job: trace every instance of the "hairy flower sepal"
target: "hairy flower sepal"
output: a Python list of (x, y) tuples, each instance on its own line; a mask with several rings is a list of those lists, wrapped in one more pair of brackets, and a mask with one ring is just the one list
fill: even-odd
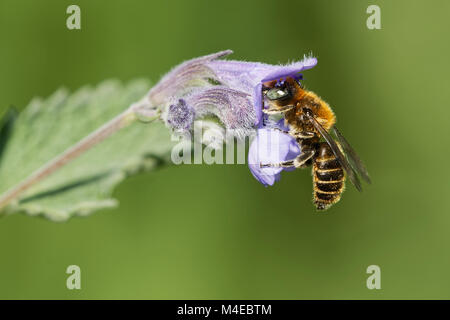
[(236, 136), (242, 138), (249, 134), (253, 127), (254, 117), (253, 107), (249, 99), (249, 94), (223, 86), (216, 86), (214, 87), (209, 87), (196, 90), (190, 94), (171, 103), (163, 114), (163, 118), (170, 129), (177, 131), (184, 131), (191, 130), (194, 122), (194, 120), (207, 118), (212, 116), (217, 118), (225, 129), (233, 131)]

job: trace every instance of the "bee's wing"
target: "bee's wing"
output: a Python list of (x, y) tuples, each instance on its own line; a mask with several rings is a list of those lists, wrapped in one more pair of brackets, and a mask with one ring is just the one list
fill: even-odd
[(306, 113), (306, 115), (316, 129), (321, 135), (330, 147), (333, 153), (336, 157), (343, 168), (346, 172), (349, 179), (356, 188), (360, 193), (362, 190), (361, 184), (359, 179), (356, 173), (353, 169), (335, 141), (333, 139), (331, 136), (320, 124), (311, 114)]
[(337, 128), (336, 126), (333, 126), (333, 130), (336, 137), (340, 144), (343, 148), (346, 155), (352, 167), (366, 182), (370, 184), (371, 182), (368, 172), (364, 164), (357, 154)]

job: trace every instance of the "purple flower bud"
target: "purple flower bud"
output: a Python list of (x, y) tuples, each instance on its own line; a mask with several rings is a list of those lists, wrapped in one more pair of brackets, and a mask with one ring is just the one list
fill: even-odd
[(171, 104), (168, 109), (167, 118), (167, 124), (174, 130), (179, 131), (183, 131), (190, 130), (192, 126), (194, 119), (195, 113), (192, 107), (189, 106), (184, 99), (179, 99), (175, 104)]
[(256, 116), (252, 103), (249, 98), (249, 95), (243, 92), (222, 86), (214, 86), (216, 87), (207, 88), (203, 90), (199, 90), (186, 97), (186, 102), (195, 110), (197, 119), (209, 115), (215, 115), (222, 123), (227, 130), (234, 130), (235, 136), (242, 137), (249, 134), (253, 129)]

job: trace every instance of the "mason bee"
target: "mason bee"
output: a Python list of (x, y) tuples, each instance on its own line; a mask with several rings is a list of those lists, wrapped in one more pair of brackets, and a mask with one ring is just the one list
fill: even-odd
[[(336, 119), (334, 114), (329, 105), (313, 92), (305, 90), (299, 81), (290, 76), (283, 80), (276, 80), (263, 83), (262, 89), (263, 101), (268, 101), (268, 108), (263, 107), (263, 112), (268, 115), (277, 114), (283, 114), (285, 123), (290, 131), (282, 131), (293, 137), (301, 149), (301, 154), (294, 159), (275, 164), (269, 163), (259, 165), (263, 167), (281, 167), (286, 168), (290, 167), (301, 168), (312, 166), (313, 184), (313, 199), (317, 210), (324, 210), (340, 200), (344, 187), (346, 176), (351, 181), (358, 191), (362, 191), (359, 174), (367, 183), (371, 183), (366, 167), (353, 149), (335, 125)], [(334, 133), (334, 139), (329, 132)]]

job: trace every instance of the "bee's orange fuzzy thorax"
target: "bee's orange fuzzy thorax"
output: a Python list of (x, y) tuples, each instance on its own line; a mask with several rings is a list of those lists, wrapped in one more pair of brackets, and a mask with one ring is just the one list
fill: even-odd
[(305, 96), (305, 97), (310, 99), (316, 102), (318, 106), (315, 108), (313, 110), (315, 117), (322, 126), (328, 131), (335, 124), (336, 120), (335, 114), (334, 113), (328, 104), (320, 98), (313, 92), (307, 92)]

